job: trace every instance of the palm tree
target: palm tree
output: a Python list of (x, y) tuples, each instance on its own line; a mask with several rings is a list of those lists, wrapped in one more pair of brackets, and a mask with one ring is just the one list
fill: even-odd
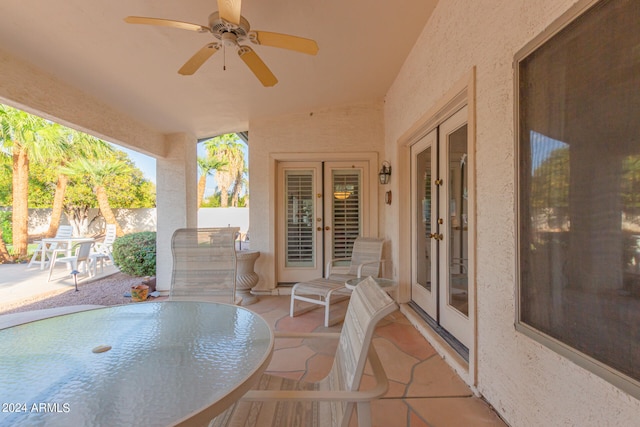
[(27, 252), (28, 236), (28, 193), (29, 171), (29, 157), (44, 158), (54, 158), (60, 155), (64, 150), (64, 141), (59, 137), (60, 127), (41, 118), (8, 106), (0, 105), (0, 140), (4, 149), (11, 152), (13, 163), (12, 194), (13, 198), (12, 209), (13, 252), (20, 257), (25, 256)]
[(218, 160), (207, 157), (198, 157), (197, 161), (201, 174), (198, 182), (197, 197), (197, 208), (199, 209), (202, 203), (206, 186), (206, 180), (208, 175), (213, 176), (216, 171), (221, 171), (227, 164), (226, 162), (222, 162)]
[[(0, 168), (2, 168), (2, 174), (7, 173), (7, 175), (11, 173), (11, 156), (4, 150), (0, 150)], [(9, 261), (13, 261), (13, 257), (9, 253), (8, 251), (2, 235), (3, 231), (2, 227), (0, 227), (0, 263)], [(9, 185), (5, 184), (8, 190)]]
[(2, 235), (3, 233), (2, 228), (0, 228), (0, 263), (7, 261), (13, 261), (12, 257), (8, 252), (7, 248), (4, 242)]
[(244, 185), (246, 185), (245, 174), (248, 169), (244, 168), (238, 171), (231, 190), (232, 197), (231, 198), (231, 206), (237, 207), (238, 205), (240, 193)]
[(205, 141), (205, 147), (208, 153), (208, 156), (219, 161), (227, 162), (226, 170), (222, 171), (218, 171), (216, 179), (221, 192), (221, 207), (227, 207), (229, 203), (229, 189), (233, 188), (234, 183), (238, 182), (242, 182), (242, 172), (244, 169), (244, 159), (243, 144), (239, 142), (238, 137), (234, 134), (224, 134)]
[(102, 140), (87, 134), (70, 129), (66, 129), (67, 148), (62, 156), (56, 160), (60, 163), (60, 168), (57, 179), (49, 227), (46, 236), (51, 237), (56, 234), (63, 213), (65, 194), (69, 178), (66, 174), (62, 172), (67, 164), (78, 158), (98, 158), (111, 156), (114, 150), (109, 144)]
[(61, 168), (61, 172), (67, 175), (79, 177), (88, 176), (93, 186), (93, 190), (97, 200), (99, 208), (107, 224), (114, 224), (116, 227), (116, 235), (121, 236), (124, 234), (120, 226), (110, 205), (106, 188), (111, 177), (116, 175), (130, 173), (130, 165), (122, 161), (112, 157), (113, 158), (89, 159), (79, 158), (70, 163), (65, 167)]

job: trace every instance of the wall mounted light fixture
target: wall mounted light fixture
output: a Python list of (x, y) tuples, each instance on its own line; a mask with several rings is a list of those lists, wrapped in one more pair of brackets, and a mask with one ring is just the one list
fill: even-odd
[(385, 160), (385, 161), (382, 162), (382, 167), (380, 171), (379, 172), (379, 180), (380, 184), (385, 185), (389, 183), (392, 168), (389, 162)]
[(385, 202), (387, 205), (391, 205), (392, 201), (392, 191), (390, 190), (385, 193)]

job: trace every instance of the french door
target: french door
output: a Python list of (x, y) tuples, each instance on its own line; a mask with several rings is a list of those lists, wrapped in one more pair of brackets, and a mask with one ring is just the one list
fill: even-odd
[(277, 279), (279, 283), (293, 283), (325, 276), (323, 266), (331, 259), (350, 257), (354, 240), (360, 235), (367, 235), (369, 226), (368, 209), (368, 191), (369, 171), (367, 162), (281, 162), (278, 166), (278, 260)]
[(467, 107), (454, 114), (411, 147), (412, 201), (412, 298), (435, 322), (469, 349), (472, 337), (472, 328), (469, 319), (469, 248), (468, 187), (469, 165), (467, 161), (468, 140), (467, 131)]

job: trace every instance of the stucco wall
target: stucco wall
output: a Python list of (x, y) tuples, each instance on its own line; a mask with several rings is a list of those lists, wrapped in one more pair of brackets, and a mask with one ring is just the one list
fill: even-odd
[[(512, 426), (551, 425), (637, 425), (640, 402), (601, 379), (530, 339), (515, 331), (515, 255), (514, 137), (513, 116), (514, 88), (512, 63), (516, 52), (576, 2), (569, 0), (521, 0), (473, 2), (466, 0), (449, 0), (440, 2), (387, 96), (385, 106), (385, 136), (387, 155), (395, 161), (398, 140), (419, 118), (442, 100), (443, 95), (475, 66), (476, 70), (476, 117), (477, 277), (478, 348), (477, 359), (478, 390)], [(399, 221), (387, 221), (386, 233), (397, 236)], [(409, 197), (405, 189), (393, 188), (402, 197)]]
[(95, 99), (26, 62), (19, 60), (0, 49), (0, 101), (67, 126), (123, 146), (135, 149), (151, 156), (163, 156), (166, 150), (164, 136), (143, 123), (136, 122), (126, 115)]
[(276, 286), (275, 269), (275, 209), (276, 195), (275, 191), (276, 179), (274, 155), (278, 153), (289, 153), (292, 157), (304, 158), (306, 153), (326, 153), (325, 159), (342, 152), (382, 152), (384, 147), (384, 134), (382, 108), (382, 103), (367, 104), (339, 107), (250, 122), (250, 138), (249, 159), (252, 177), (272, 177), (268, 180), (251, 178), (250, 183), (251, 204), (250, 209), (251, 237), (251, 248), (261, 250), (261, 255), (256, 264), (256, 272), (261, 276), (257, 289), (272, 289)]
[[(156, 208), (116, 209), (113, 210), (119, 223), (125, 234), (142, 231), (156, 231)], [(49, 227), (51, 215), (51, 209), (40, 208), (36, 209), (29, 209), (29, 217), (28, 232), (29, 236), (40, 235), (45, 233)], [(90, 236), (104, 233), (105, 227), (105, 222), (103, 217), (99, 216), (99, 209), (95, 208), (88, 209), (88, 229), (86, 235)], [(69, 224), (67, 216), (63, 213), (60, 224)], [(7, 208), (2, 210), (11, 210)]]

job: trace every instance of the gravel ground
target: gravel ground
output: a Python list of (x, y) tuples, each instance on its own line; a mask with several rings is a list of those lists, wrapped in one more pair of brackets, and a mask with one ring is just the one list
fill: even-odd
[(0, 314), (4, 314), (63, 306), (71, 305), (90, 304), (105, 305), (106, 306), (131, 303), (131, 298), (123, 296), (125, 293), (129, 292), (132, 285), (139, 284), (143, 278), (129, 276), (123, 273), (119, 272), (115, 274), (99, 280), (84, 284), (78, 284), (79, 291), (77, 292), (73, 289), (60, 293), (40, 295), (2, 308)]

